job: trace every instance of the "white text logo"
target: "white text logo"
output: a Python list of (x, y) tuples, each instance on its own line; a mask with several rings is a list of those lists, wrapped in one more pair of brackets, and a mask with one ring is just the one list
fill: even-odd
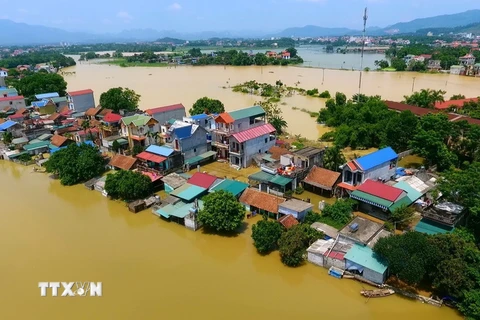
[(64, 297), (83, 296), (87, 296), (87, 294), (92, 297), (95, 296), (102, 296), (102, 282), (39, 282), (38, 286), (40, 289), (40, 293), (42, 297), (48, 296), (48, 291), (51, 291), (51, 296), (55, 297), (59, 296)]

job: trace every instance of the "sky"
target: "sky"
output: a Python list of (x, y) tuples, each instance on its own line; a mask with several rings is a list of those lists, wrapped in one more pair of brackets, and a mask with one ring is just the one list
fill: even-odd
[(225, 0), (75, 0), (0, 0), (1, 8), (0, 19), (9, 19), (14, 21), (59, 28), (71, 31), (80, 31), (100, 33), (111, 32), (119, 32), (123, 30), (151, 28), (158, 30), (173, 30), (181, 32), (216, 31), (259, 31), (263, 33), (282, 30), (291, 27), (301, 27), (307, 25), (315, 25), (325, 27), (343, 27), (361, 29), (364, 6), (368, 6), (369, 16), (367, 26), (385, 27), (394, 23), (408, 21), (418, 18), (460, 12), (472, 9), (480, 9), (480, 0), (308, 0), (243, 0), (239, 1)]

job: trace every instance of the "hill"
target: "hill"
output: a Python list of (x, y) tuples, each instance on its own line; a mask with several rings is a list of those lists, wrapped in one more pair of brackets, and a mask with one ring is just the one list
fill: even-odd
[(328, 28), (311, 25), (309, 25), (302, 27), (296, 27), (288, 28), (272, 36), (279, 37), (313, 37), (334, 36), (339, 36), (356, 33), (358, 33), (361, 31), (344, 28)]
[(480, 23), (474, 23), (467, 25), (458, 27), (450, 28), (430, 28), (420, 29), (415, 32), (415, 34), (423, 35), (427, 35), (430, 31), (431, 32), (435, 35), (442, 34), (447, 34), (451, 33), (455, 34), (460, 33), (472, 33), (478, 35), (480, 35)]

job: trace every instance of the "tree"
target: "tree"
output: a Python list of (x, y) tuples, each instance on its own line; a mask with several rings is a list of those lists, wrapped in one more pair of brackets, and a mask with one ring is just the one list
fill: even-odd
[(330, 92), (327, 90), (324, 91), (319, 94), (320, 99), (321, 98), (330, 99), (331, 97)]
[(391, 66), (397, 70), (395, 71), (404, 71), (407, 69), (407, 65), (404, 59), (398, 58), (393, 58), (391, 61)]
[(206, 114), (215, 113), (221, 113), (225, 112), (224, 104), (220, 101), (215, 99), (213, 99), (206, 97), (204, 97), (197, 100), (189, 111), (189, 113), (191, 116), (199, 114), (208, 113)]
[(258, 222), (252, 226), (252, 238), (254, 242), (254, 245), (260, 254), (267, 254), (274, 250), (278, 248), (278, 242), (283, 232), (283, 226), (276, 221), (269, 221), (266, 216), (264, 219)]
[(388, 121), (385, 127), (384, 144), (390, 146), (398, 152), (408, 150), (410, 141), (417, 131), (418, 119), (410, 110), (406, 110), (401, 112), (398, 116), (392, 117)]
[(3, 141), (5, 145), (7, 145), (11, 144), (13, 140), (13, 136), (12, 132), (11, 132), (8, 131), (3, 134)]
[(52, 154), (49, 159), (45, 164), (46, 171), (58, 175), (62, 184), (65, 185), (72, 185), (86, 181), (101, 174), (105, 169), (105, 162), (98, 149), (86, 144), (82, 144), (78, 145), (72, 142), (67, 148), (59, 150)]
[(403, 225), (407, 225), (410, 223), (413, 218), (415, 210), (413, 207), (403, 205), (393, 210), (389, 218), (390, 221), (394, 223), (399, 223)]
[(267, 65), (268, 63), (268, 59), (266, 55), (262, 53), (257, 53), (255, 56), (255, 64), (260, 66)]
[(156, 144), (158, 140), (159, 136), (159, 134), (158, 132), (148, 131), (146, 134), (146, 135), (149, 139), (150, 144)]
[(422, 71), (426, 71), (427, 67), (425, 63), (426, 62), (418, 61), (411, 61), (408, 67), (409, 70), (414, 71), (418, 71), (416, 72)]
[(281, 114), (276, 114), (268, 119), (268, 123), (270, 123), (275, 129), (277, 134), (279, 135), (283, 134), (285, 128), (288, 126), (286, 122)]
[(444, 96), (447, 91), (439, 90), (425, 89), (421, 89), (421, 92), (416, 92), (409, 96), (404, 96), (404, 103), (417, 106), (419, 107), (433, 109), (436, 102), (444, 102)]
[(340, 92), (336, 92), (335, 97), (335, 102), (337, 106), (340, 106), (345, 105), (347, 100), (346, 95)]
[(461, 312), (465, 315), (467, 316), (467, 320), (469, 320), (480, 319), (480, 289), (475, 289), (477, 290), (471, 290), (466, 292), (463, 301), (459, 303), (458, 307)]
[(286, 51), (290, 53), (290, 57), (292, 58), (296, 58), (297, 56), (297, 51), (294, 47), (290, 47), (285, 50)]
[(101, 94), (100, 99), (100, 104), (103, 108), (110, 109), (117, 113), (121, 110), (132, 111), (136, 110), (141, 96), (134, 91), (128, 88), (116, 87), (118, 88), (112, 88), (105, 92)]
[(53, 73), (33, 73), (35, 74), (28, 75), (22, 78), (17, 82), (12, 85), (17, 89), (19, 94), (24, 96), (28, 104), (35, 100), (35, 94), (47, 92), (57, 92), (61, 96), (65, 96), (66, 92), (67, 84), (61, 75)]
[(121, 147), (122, 148), (120, 144), (117, 140), (114, 140), (112, 144), (112, 148), (113, 152), (117, 152), (116, 153), (120, 152)]
[(85, 55), (85, 59), (87, 60), (91, 60), (97, 58), (97, 54), (94, 52), (87, 52)]
[(193, 57), (198, 57), (202, 56), (201, 50), (198, 48), (193, 48), (188, 51), (188, 53)]
[(352, 217), (352, 210), (354, 206), (356, 202), (350, 199), (343, 200), (345, 199), (338, 199), (333, 205), (327, 204), (322, 212), (322, 216), (329, 217), (335, 221), (339, 223), (345, 224), (351, 221)]
[(461, 94), (454, 94), (456, 95), (452, 95), (450, 99), (451, 100), (460, 100), (465, 99), (465, 96)]
[(312, 243), (319, 239), (324, 237), (323, 233), (319, 232), (308, 225), (304, 224), (297, 224), (282, 234), (278, 242), (281, 260), (283, 264), (292, 267), (297, 267), (303, 263), (305, 251), (309, 246)]
[(121, 170), (112, 174), (108, 174), (105, 183), (105, 190), (108, 194), (110, 196), (115, 199), (120, 199), (130, 201), (144, 198), (152, 194), (153, 190), (150, 178), (140, 173), (126, 170)]
[(239, 228), (242, 224), (245, 216), (245, 209), (243, 205), (239, 203), (233, 194), (222, 190), (223, 191), (217, 191), (209, 194), (203, 198), (204, 207), (198, 214), (198, 220), (207, 228), (219, 232), (232, 232)]
[(384, 69), (389, 67), (389, 64), (387, 60), (375, 60), (374, 64), (381, 69)]
[(323, 161), (324, 167), (326, 169), (334, 171), (339, 171), (339, 166), (346, 163), (346, 160), (341, 149), (337, 146), (333, 146), (326, 149)]
[(143, 146), (136, 144), (138, 145), (134, 145), (132, 149), (132, 155), (135, 156), (140, 153), (144, 151), (145, 148)]

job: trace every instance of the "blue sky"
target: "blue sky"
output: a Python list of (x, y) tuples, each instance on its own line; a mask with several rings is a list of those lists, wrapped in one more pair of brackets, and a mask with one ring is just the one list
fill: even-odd
[(290, 27), (303, 26), (308, 24), (329, 27), (338, 27), (361, 28), (363, 7), (369, 6), (369, 18), (368, 25), (384, 27), (393, 23), (442, 14), (455, 13), (473, 9), (480, 9), (480, 0), (297, 0), (243, 0), (239, 1), (225, 0), (108, 0), (14, 0), (0, 0), (0, 4), (3, 9), (0, 13), (0, 18), (15, 21), (61, 28), (67, 30), (95, 32), (116, 32), (127, 29), (150, 28), (158, 30), (174, 30), (182, 32), (240, 30), (248, 30), (266, 32), (281, 30)]

